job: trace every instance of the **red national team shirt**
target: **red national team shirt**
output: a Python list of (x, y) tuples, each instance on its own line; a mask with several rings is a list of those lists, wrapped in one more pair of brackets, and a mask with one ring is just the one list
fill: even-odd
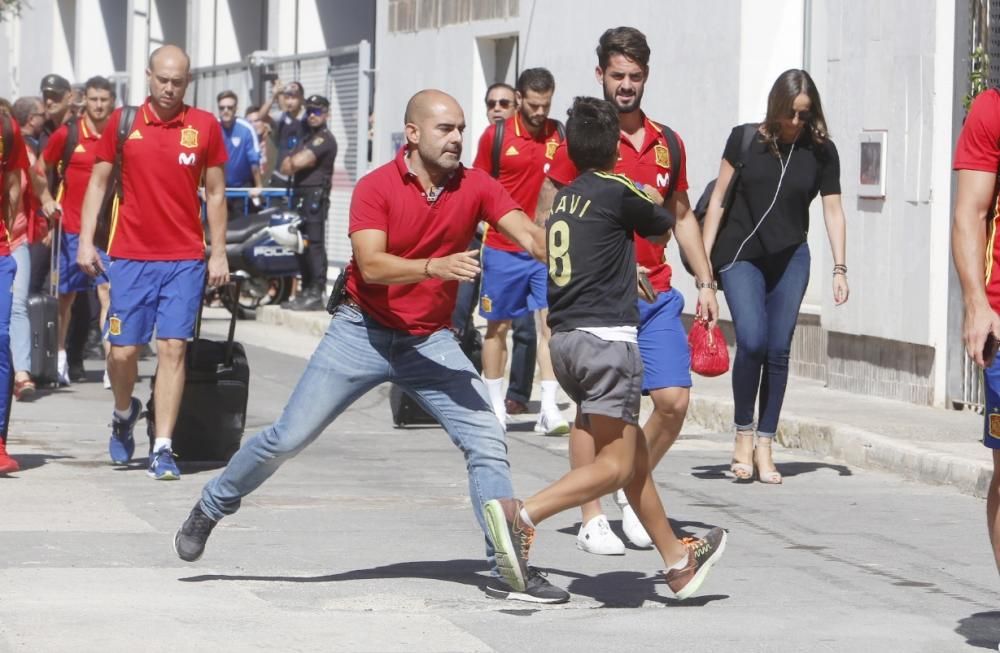
[[(0, 118), (11, 127), (11, 143), (4, 142), (2, 134), (4, 130), (0, 130), (0, 256), (11, 255), (10, 235), (6, 227), (7, 216), (5, 214), (7, 207), (7, 199), (3, 191), (3, 180), (10, 171), (20, 171), (27, 173), (29, 166), (26, 146), (22, 137), (20, 128), (16, 121), (10, 115), (5, 115)], [(6, 164), (2, 163), (5, 157), (7, 159)], [(22, 182), (19, 177), (18, 183)], [(24, 191), (22, 187), (22, 196)]]
[[(227, 156), (219, 124), (215, 116), (202, 110), (185, 105), (177, 116), (166, 122), (159, 120), (148, 98), (136, 113), (134, 124), (123, 149), (123, 178), (124, 200), (112, 225), (108, 252), (111, 257), (138, 260), (187, 260), (204, 258), (205, 246), (198, 189), (205, 169), (225, 164)], [(117, 144), (117, 130), (122, 108), (113, 112), (97, 145), (96, 161), (113, 163)]]
[[(78, 143), (75, 147), (66, 170), (62, 172), (62, 181), (57, 199), (61, 204), (63, 212), (63, 229), (66, 233), (79, 234), (81, 226), (81, 212), (84, 197), (96, 158), (96, 151), (102, 135), (90, 129), (86, 117), (77, 120)], [(42, 154), (47, 166), (55, 167), (61, 164), (65, 145), (69, 132), (68, 126), (64, 124), (51, 135)]]
[[(482, 220), (494, 227), (501, 218), (519, 207), (507, 191), (485, 172), (460, 166), (446, 183), (434, 203), (428, 200), (415, 174), (409, 171), (405, 148), (401, 148), (394, 161), (380, 166), (359, 180), (354, 190), (350, 209), (349, 234), (359, 230), (376, 229), (385, 232), (387, 237), (386, 253), (409, 259), (436, 258), (464, 251), (474, 234), (477, 223)], [(365, 283), (352, 260), (347, 283), (347, 293), (365, 311), (381, 325), (416, 335), (425, 335), (450, 326), (459, 282), (430, 279), (411, 284), (382, 285)]]
[[(500, 152), (499, 181), (529, 217), (534, 218), (539, 193), (547, 170), (561, 141), (555, 120), (548, 120), (537, 136), (533, 136), (521, 122), (519, 111), (514, 116), (506, 121)], [(479, 141), (474, 166), (492, 175), (492, 153), (496, 127), (495, 123), (485, 130)], [(521, 251), (522, 247), (512, 242), (496, 229), (486, 229), (485, 244), (496, 249), (507, 251)]]
[[(990, 89), (979, 94), (972, 103), (959, 137), (953, 163), (953, 170), (972, 170), (1000, 174), (1000, 92)], [(1000, 239), (996, 236), (1000, 225), (1000, 197), (995, 193), (996, 199), (990, 219), (988, 233), (989, 241), (987, 245), (988, 258), (986, 266), (986, 292), (989, 303), (994, 310), (1000, 311)]]
[[(680, 160), (676, 165), (671, 160), (666, 138), (660, 127), (643, 114), (645, 137), (642, 147), (637, 150), (623, 132), (620, 137), (620, 155), (614, 171), (644, 185), (654, 186), (661, 194), (665, 194), (672, 175), (676, 174), (675, 192), (686, 191), (689, 187), (686, 175), (686, 151), (680, 135), (675, 132), (681, 155)], [(671, 288), (672, 269), (664, 260), (665, 245), (656, 245), (643, 238), (635, 238), (636, 261), (649, 270), (650, 281), (657, 291), (664, 292)], [(563, 143), (558, 149), (547, 174), (556, 183), (567, 185), (576, 178), (578, 171), (569, 156), (567, 147)]]

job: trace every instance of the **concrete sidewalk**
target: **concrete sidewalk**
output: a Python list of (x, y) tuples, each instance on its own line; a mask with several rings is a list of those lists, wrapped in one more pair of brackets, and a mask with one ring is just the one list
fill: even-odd
[[(806, 450), (863, 468), (891, 471), (920, 482), (953, 486), (961, 492), (982, 498), (986, 496), (992, 471), (991, 454), (981, 443), (983, 417), (971, 411), (950, 411), (827, 389), (820, 382), (793, 377), (789, 382), (778, 437), (783, 446)], [(695, 377), (688, 417), (711, 431), (731, 430), (733, 409), (730, 374), (715, 378)], [(266, 306), (259, 311), (258, 319), (265, 323), (285, 326), (296, 332), (319, 336), (325, 332), (329, 319), (325, 312), (294, 312)]]

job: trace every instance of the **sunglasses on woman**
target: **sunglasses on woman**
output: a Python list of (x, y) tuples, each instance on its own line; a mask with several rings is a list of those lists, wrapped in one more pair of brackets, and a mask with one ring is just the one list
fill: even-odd
[(790, 120), (794, 120), (797, 116), (801, 123), (810, 123), (813, 116), (810, 110), (798, 110), (790, 109), (786, 117)]

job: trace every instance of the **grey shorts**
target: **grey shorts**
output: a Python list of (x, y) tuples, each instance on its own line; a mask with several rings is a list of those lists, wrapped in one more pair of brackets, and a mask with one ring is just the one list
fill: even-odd
[(563, 389), (578, 405), (580, 415), (597, 414), (623, 420), (629, 424), (638, 425), (642, 389), (643, 367), (638, 345), (633, 343), (605, 341), (588, 332), (574, 330), (552, 334), (550, 345), (551, 360), (557, 380)]

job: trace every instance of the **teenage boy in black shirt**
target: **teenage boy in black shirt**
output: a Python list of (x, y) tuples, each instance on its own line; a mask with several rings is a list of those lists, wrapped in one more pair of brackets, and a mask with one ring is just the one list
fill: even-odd
[(553, 333), (550, 346), (553, 366), (559, 383), (579, 406), (571, 438), (585, 438), (597, 453), (593, 463), (578, 467), (524, 502), (513, 498), (488, 501), (483, 508), (496, 551), (498, 568), (515, 591), (522, 591), (528, 574), (528, 551), (534, 536), (534, 524), (551, 516), (622, 488), (664, 561), (666, 583), (678, 598), (685, 599), (697, 591), (708, 572), (724, 551), (727, 535), (722, 528), (712, 528), (703, 539), (676, 539), (651, 477), (648, 450), (638, 422), (643, 369), (637, 343), (638, 314), (634, 235), (665, 243), (676, 218), (629, 179), (612, 172), (618, 157), (619, 117), (612, 103), (594, 98), (576, 98), (567, 125), (568, 154), (582, 174), (556, 194), (547, 224), (549, 325)]

